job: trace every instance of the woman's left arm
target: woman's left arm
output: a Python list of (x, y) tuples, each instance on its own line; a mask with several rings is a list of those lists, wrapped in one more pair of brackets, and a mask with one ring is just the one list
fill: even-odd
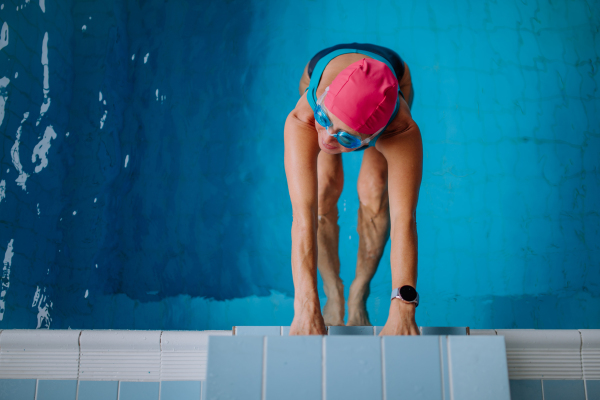
[[(403, 129), (398, 134), (377, 141), (376, 147), (386, 158), (388, 165), (388, 184), (390, 207), (391, 229), (391, 258), (392, 286), (390, 290), (406, 285), (416, 287), (417, 279), (417, 263), (418, 257), (416, 219), (416, 210), (422, 175), (422, 162), (423, 158), (422, 141), (420, 131), (407, 108), (401, 114)], [(388, 320), (381, 334), (386, 335), (419, 335), (415, 319), (415, 305), (405, 303), (398, 299), (393, 299), (391, 303)]]

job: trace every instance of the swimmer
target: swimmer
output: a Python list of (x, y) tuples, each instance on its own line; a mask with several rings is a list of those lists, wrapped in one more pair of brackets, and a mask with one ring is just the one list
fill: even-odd
[[(413, 92), (409, 67), (394, 51), (377, 45), (352, 43), (328, 48), (318, 53), (306, 66), (300, 82), (300, 99), (287, 117), (284, 130), (285, 150), (285, 169), (293, 211), (292, 236), (292, 269), (295, 292), (293, 320), (289, 335), (326, 335), (326, 326), (344, 325), (345, 306), (344, 287), (340, 278), (338, 209), (337, 204), (344, 185), (342, 153), (364, 151), (357, 186), (359, 200), (358, 223), (359, 244), (355, 277), (349, 289), (347, 325), (360, 326), (371, 325), (366, 307), (370, 283), (376, 271), (387, 241), (391, 237), (391, 297), (388, 319), (380, 335), (419, 335), (415, 319), (415, 310), (418, 303), (417, 284), (417, 243), (416, 210), (422, 174), (422, 141), (420, 131), (410, 114)], [(317, 289), (317, 268), (321, 275), (327, 300), (322, 313)]]

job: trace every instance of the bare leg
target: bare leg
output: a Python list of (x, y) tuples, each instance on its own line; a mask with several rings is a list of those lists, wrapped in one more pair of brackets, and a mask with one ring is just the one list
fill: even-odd
[(343, 284), (339, 276), (340, 271), (339, 250), (339, 234), (337, 202), (343, 188), (343, 172), (341, 155), (331, 155), (321, 152), (318, 158), (318, 229), (317, 233), (318, 251), (317, 265), (322, 278), (327, 300), (322, 312), (326, 326), (344, 325), (345, 305)]
[(355, 279), (351, 286), (348, 301), (348, 325), (365, 326), (371, 325), (366, 308), (366, 301), (369, 294), (370, 283), (376, 271), (383, 253), (385, 245), (389, 237), (390, 224), (389, 205), (389, 200), (387, 188), (387, 163), (382, 155), (374, 147), (365, 151), (357, 186), (360, 201), (357, 230), (359, 234), (359, 246)]

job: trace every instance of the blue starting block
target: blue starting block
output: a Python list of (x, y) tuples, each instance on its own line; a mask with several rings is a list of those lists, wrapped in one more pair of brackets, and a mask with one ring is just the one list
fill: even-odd
[(379, 337), (372, 334), (330, 334), (326, 336), (281, 336), (282, 328), (279, 335), (241, 335), (226, 337), (217, 336), (209, 338), (206, 399), (282, 400), (319, 399), (325, 400), (382, 399), (441, 400), (460, 399), (510, 400), (510, 394), (504, 337), (500, 336), (395, 336)]

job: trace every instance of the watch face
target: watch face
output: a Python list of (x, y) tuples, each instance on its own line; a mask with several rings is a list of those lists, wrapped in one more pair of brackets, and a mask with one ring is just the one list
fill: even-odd
[(400, 288), (400, 294), (403, 300), (408, 301), (413, 301), (415, 300), (417, 296), (417, 292), (416, 291), (413, 287), (407, 285)]

